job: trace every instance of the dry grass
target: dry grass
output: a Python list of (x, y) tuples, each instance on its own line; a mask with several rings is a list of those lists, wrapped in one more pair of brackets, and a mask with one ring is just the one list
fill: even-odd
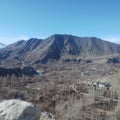
[[(8, 76), (5, 78), (0, 78), (0, 99), (12, 99), (10, 98), (22, 99), (33, 103), (41, 107), (42, 111), (46, 111), (55, 114), (57, 120), (120, 120), (120, 116), (119, 115), (120, 112), (119, 101), (116, 107), (116, 104), (111, 110), (110, 108), (111, 104), (108, 104), (110, 100), (111, 92), (109, 91), (104, 90), (100, 90), (94, 91), (93, 87), (87, 86), (87, 90), (84, 85), (80, 85), (80, 81), (94, 81), (98, 80), (105, 81), (110, 81), (112, 84), (114, 89), (110, 89), (113, 91), (114, 95), (113, 99), (118, 98), (116, 91), (119, 93), (119, 85), (120, 77), (119, 73), (120, 65), (116, 65), (94, 64), (77, 64), (73, 63), (69, 64), (68, 63), (64, 64), (56, 63), (58, 64), (51, 64), (36, 66), (37, 69), (41, 69), (43, 72), (43, 76), (36, 76), (32, 78), (31, 78), (24, 76), (21, 78), (14, 78), (16, 77), (11, 78)], [(73, 84), (78, 84), (77, 91), (79, 92), (77, 92), (69, 86)]]

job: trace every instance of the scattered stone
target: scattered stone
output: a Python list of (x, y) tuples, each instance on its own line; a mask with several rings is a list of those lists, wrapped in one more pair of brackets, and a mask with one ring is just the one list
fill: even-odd
[(55, 115), (51, 114), (53, 113), (45, 112), (41, 112), (41, 115), (40, 120), (55, 120)]

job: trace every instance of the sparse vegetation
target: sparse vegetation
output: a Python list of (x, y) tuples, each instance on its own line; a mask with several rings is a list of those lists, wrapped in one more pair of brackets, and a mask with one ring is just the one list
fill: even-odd
[[(112, 84), (111, 80), (114, 78), (111, 76), (119, 75), (119, 73), (118, 73), (120, 66), (120, 65), (116, 65), (108, 64), (110, 65), (102, 64), (87, 63), (83, 64), (74, 63), (68, 64), (70, 63), (64, 64), (54, 63), (54, 65), (50, 64), (34, 66), (34, 68), (39, 69), (43, 72), (42, 76), (36, 75), (38, 76), (31, 77), (27, 76), (17, 77), (15, 75), (3, 77), (0, 77), (0, 98), (1, 100), (14, 98), (15, 99), (20, 99), (31, 102), (41, 107), (43, 112), (45, 111), (54, 114), (57, 120), (119, 120), (119, 80), (115, 82), (118, 85)], [(111, 89), (104, 88), (94, 87), (93, 83), (99, 81), (106, 82), (110, 82), (113, 86), (109, 88)], [(118, 80), (119, 76), (117, 76)]]

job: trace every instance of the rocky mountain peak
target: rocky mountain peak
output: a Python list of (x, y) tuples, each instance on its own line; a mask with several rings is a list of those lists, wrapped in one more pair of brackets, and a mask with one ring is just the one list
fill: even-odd
[(55, 34), (43, 40), (36, 38), (32, 38), (27, 41), (19, 41), (16, 46), (16, 44), (12, 44), (11, 46), (8, 46), (1, 51), (0, 54), (0, 59), (9, 59), (13, 60), (15, 57), (19, 57), (19, 58), (28, 62), (36, 63), (41, 62), (45, 63), (49, 61), (59, 60), (63, 58), (70, 57), (68, 58), (87, 57), (93, 57), (109, 55), (115, 54), (119, 54), (120, 52), (120, 45), (106, 41), (103, 40), (96, 37), (79, 37), (71, 35), (63, 34)]

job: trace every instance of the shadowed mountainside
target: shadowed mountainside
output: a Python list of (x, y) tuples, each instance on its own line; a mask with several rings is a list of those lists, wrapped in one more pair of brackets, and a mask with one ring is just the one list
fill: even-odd
[(61, 58), (82, 57), (94, 57), (107, 55), (116, 54), (120, 53), (120, 45), (118, 44), (113, 43), (105, 41), (95, 37), (80, 37), (69, 35), (64, 35), (66, 34), (61, 35), (59, 34), (55, 34), (43, 40), (42, 39), (32, 38), (27, 41), (21, 40), (23, 41), (17, 41), (19, 42), (10, 45), (6, 47), (0, 51), (0, 60), (13, 60), (16, 58), (18, 58), (24, 60), (28, 62), (37, 63), (42, 62), (40, 63), (45, 63), (49, 61), (52, 61), (57, 60)]
[(30, 67), (26, 67), (22, 69), (20, 68), (0, 68), (0, 76), (5, 77), (6, 76), (10, 76), (14, 75), (18, 77), (22, 77), (23, 75), (28, 76), (32, 76), (37, 75), (37, 72), (33, 69), (35, 68)]

